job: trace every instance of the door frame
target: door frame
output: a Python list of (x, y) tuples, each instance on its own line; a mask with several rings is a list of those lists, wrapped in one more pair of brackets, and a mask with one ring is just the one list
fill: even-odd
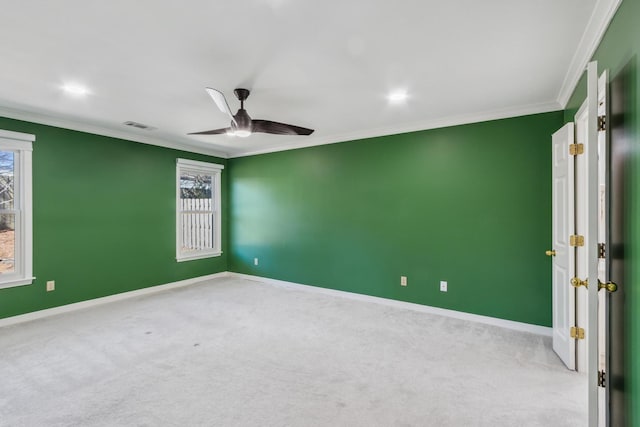
[(576, 326), (584, 329), (584, 339), (576, 339), (576, 369), (587, 374), (587, 414), (589, 427), (598, 427), (599, 417), (599, 372), (599, 345), (598, 292), (599, 288), (598, 271), (599, 216), (598, 211), (600, 194), (599, 190), (598, 131), (598, 88), (597, 61), (591, 61), (587, 67), (587, 98), (575, 116), (575, 143), (582, 144), (583, 154), (575, 156), (575, 199), (568, 203), (575, 203), (575, 234), (585, 239), (582, 244), (575, 243), (575, 282), (565, 284), (565, 286), (577, 285), (576, 296)]
[(587, 67), (587, 97), (588, 103), (587, 144), (585, 144), (585, 154), (587, 165), (587, 226), (585, 240), (585, 255), (587, 263), (587, 281), (592, 284), (587, 289), (587, 327), (586, 331), (587, 345), (587, 355), (588, 411), (589, 427), (598, 427), (598, 310), (598, 192), (598, 106), (598, 85), (597, 62), (592, 60)]
[[(599, 78), (597, 69), (597, 61), (589, 62), (586, 72), (587, 78), (587, 98), (575, 115), (575, 143), (583, 145), (583, 154), (575, 157), (575, 199), (570, 201), (575, 203), (575, 234), (584, 237), (584, 245), (576, 247), (575, 275), (578, 286), (576, 293), (576, 326), (584, 327), (585, 339), (576, 341), (576, 370), (587, 373), (587, 414), (589, 427), (607, 426), (609, 421), (610, 407), (608, 368), (612, 357), (608, 349), (610, 313), (608, 307), (610, 296), (608, 287), (600, 293), (600, 283), (608, 283), (610, 278), (609, 264), (611, 255), (609, 245), (611, 222), (609, 207), (611, 196), (610, 167), (610, 140), (608, 128), (610, 123), (608, 85), (609, 73), (605, 70)], [(604, 245), (605, 254), (600, 255), (600, 244)], [(600, 373), (607, 375), (601, 384)], [(598, 116), (604, 116), (603, 127)]]
[[(597, 141), (598, 151), (598, 242), (604, 245), (604, 254), (600, 254), (598, 261), (598, 280), (607, 283), (610, 279), (609, 265), (610, 261), (610, 230), (612, 218), (610, 216), (610, 197), (612, 189), (609, 174), (611, 162), (610, 157), (610, 145), (609, 129), (599, 129)], [(598, 292), (598, 372), (609, 372), (608, 363), (609, 357), (608, 352), (609, 302), (610, 296), (608, 291)], [(609, 112), (609, 96), (608, 91), (609, 75), (608, 70), (604, 70), (598, 80), (598, 116), (610, 117)], [(605, 427), (609, 422), (609, 388), (602, 387), (599, 383), (598, 392), (598, 426)]]

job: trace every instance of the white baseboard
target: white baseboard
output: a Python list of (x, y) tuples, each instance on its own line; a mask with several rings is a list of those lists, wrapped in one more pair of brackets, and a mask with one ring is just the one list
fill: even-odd
[(256, 276), (230, 272), (221, 272), (213, 274), (121, 293), (24, 314), (0, 319), (0, 327), (2, 327), (87, 308), (140, 296), (191, 285), (213, 279), (225, 277), (234, 277), (287, 288), (298, 289), (356, 300), (376, 303), (394, 307), (477, 322), (545, 336), (552, 336), (552, 328), (468, 313), (396, 300), (307, 285)]
[(432, 314), (440, 315), (465, 320), (536, 334), (551, 337), (552, 335), (552, 328), (480, 315), (418, 304), (384, 298), (325, 288), (301, 284), (256, 276), (237, 273), (229, 272), (229, 276), (263, 283), (282, 287), (300, 289), (335, 296), (380, 304)]
[(37, 311), (11, 317), (0, 319), (0, 327), (21, 323), (59, 314), (68, 313), (76, 310), (88, 308), (104, 304), (159, 292), (182, 287), (209, 280), (229, 276), (228, 272), (217, 273), (174, 282), (135, 290), (79, 302)]

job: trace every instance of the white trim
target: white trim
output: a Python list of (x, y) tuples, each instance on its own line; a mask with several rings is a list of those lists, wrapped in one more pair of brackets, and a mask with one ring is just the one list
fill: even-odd
[(55, 315), (62, 314), (93, 307), (113, 302), (125, 300), (131, 298), (147, 295), (191, 285), (218, 278), (228, 277), (228, 272), (221, 272), (212, 274), (150, 287), (130, 291), (98, 298), (65, 305), (1, 319), (0, 320), (0, 328), (7, 326), (35, 320)]
[(176, 259), (177, 262), (181, 262), (200, 259), (217, 257), (222, 255), (222, 251), (208, 252), (200, 251), (196, 254), (192, 255), (177, 256)]
[[(36, 139), (35, 135), (5, 130), (0, 130), (0, 139), (6, 139), (15, 140), (23, 142), (32, 142)], [(28, 145), (31, 147), (31, 144)]]
[(208, 172), (214, 170), (220, 171), (224, 169), (224, 165), (214, 163), (198, 161), (188, 159), (178, 158), (176, 160), (178, 165), (182, 167), (188, 168), (192, 168), (204, 170)]
[[(21, 258), (21, 271), (24, 279), (29, 280), (33, 277), (33, 212), (32, 208), (33, 204), (33, 198), (32, 177), (33, 173), (32, 162), (32, 150), (22, 150), (19, 154), (20, 170), (20, 190), (21, 208), (23, 212), (21, 216), (21, 241), (19, 246)], [(18, 244), (15, 248), (18, 249)]]
[[(585, 237), (585, 246), (575, 248), (575, 269), (568, 277), (586, 277), (587, 261), (585, 252), (591, 237), (585, 232), (586, 222), (588, 218), (588, 180), (589, 172), (586, 154), (575, 157), (574, 178), (575, 191), (573, 195), (575, 199), (575, 208), (572, 214), (575, 219), (574, 227), (569, 230), (575, 230), (575, 233)], [(585, 100), (574, 117), (575, 127), (575, 142), (584, 144), (585, 150), (590, 144), (588, 132), (588, 99)], [(582, 327), (588, 323), (587, 308), (587, 294), (588, 288), (576, 288), (575, 293), (575, 309), (574, 316), (575, 326)], [(581, 373), (587, 373), (588, 358), (587, 353), (588, 343), (586, 339), (574, 341), (576, 350), (576, 370)]]
[(565, 109), (569, 100), (586, 68), (588, 63), (593, 56), (618, 8), (623, 0), (598, 0), (573, 57), (557, 98), (557, 103)]
[[(224, 165), (213, 163), (177, 158), (176, 161), (176, 224), (176, 261), (181, 262), (220, 256), (222, 253), (222, 213), (221, 207), (222, 193), (221, 176)], [(202, 249), (192, 253), (186, 253), (181, 252), (182, 232), (181, 200), (180, 196), (181, 184), (180, 179), (183, 171), (187, 171), (206, 174), (212, 176), (212, 212), (215, 232), (212, 243), (213, 248)]]
[(554, 101), (552, 102), (529, 105), (513, 108), (502, 109), (422, 121), (382, 128), (371, 129), (323, 137), (314, 137), (306, 138), (301, 142), (300, 138), (295, 141), (262, 149), (241, 151), (229, 154), (228, 158), (235, 158), (268, 153), (337, 143), (348, 142), (362, 139), (422, 131), (440, 128), (511, 118), (562, 110), (561, 105)]
[[(585, 97), (585, 99), (579, 108), (574, 116), (574, 121), (576, 121), (587, 113), (588, 100)], [(584, 143), (584, 140), (580, 141), (575, 141), (579, 143)]]
[[(495, 120), (561, 110), (565, 109), (570, 97), (586, 67), (587, 63), (594, 54), (622, 0), (598, 0), (570, 64), (559, 92), (556, 101), (537, 104), (423, 121), (383, 128), (333, 135), (305, 138), (262, 149), (237, 150), (233, 147), (217, 146), (211, 148), (211, 143), (189, 138), (167, 139), (142, 135), (126, 130), (114, 129), (96, 124), (82, 123), (70, 118), (54, 117), (51, 113), (33, 112), (6, 106), (0, 107), (0, 116), (111, 137), (162, 147), (214, 156), (227, 159), (288, 150), (405, 133)], [(200, 144), (207, 146), (196, 146)]]
[[(598, 284), (598, 252), (597, 248), (598, 238), (598, 129), (597, 121), (598, 113), (598, 64), (596, 60), (588, 64), (587, 71), (587, 98), (588, 102), (587, 113), (587, 138), (584, 149), (584, 155), (586, 159), (586, 180), (587, 186), (586, 197), (587, 201), (586, 205), (587, 221), (585, 233), (585, 257), (587, 264), (587, 279), (589, 283)], [(589, 426), (597, 427), (598, 423), (598, 333), (598, 286), (592, 286), (587, 289), (587, 323), (585, 328), (587, 349), (588, 376), (588, 408)]]
[(32, 192), (32, 161), (33, 141), (35, 141), (35, 135), (10, 131), (0, 130), (0, 150), (10, 150), (14, 152), (14, 174), (16, 178), (14, 182), (14, 203), (17, 208), (12, 211), (15, 216), (14, 237), (14, 272), (0, 274), (0, 289), (33, 284), (33, 251)]
[(31, 285), (36, 278), (34, 277), (28, 277), (24, 278), (20, 278), (13, 280), (5, 281), (1, 283), (0, 284), (0, 289), (23, 286), (27, 285)]
[[(366, 130), (334, 135), (296, 139), (296, 142), (290, 142), (262, 149), (255, 149), (239, 150), (235, 147), (198, 147), (192, 144), (199, 142), (193, 139), (185, 140), (167, 140), (157, 137), (152, 138), (125, 130), (117, 130), (98, 125), (78, 122), (72, 119), (56, 117), (49, 114), (32, 112), (0, 106), (0, 116), (89, 133), (173, 149), (214, 156), (225, 159), (242, 157), (301, 148), (352, 141), (362, 139), (420, 131), (523, 116), (561, 110), (563, 106), (556, 101), (503, 109), (415, 122), (391, 127)], [(200, 142), (211, 146), (210, 142)]]
[(398, 308), (416, 311), (486, 324), (529, 333), (551, 337), (553, 328), (479, 315), (441, 308), (395, 300), (344, 291), (336, 290), (301, 284), (239, 273), (229, 272), (229, 276), (263, 283), (281, 287), (308, 291), (355, 300), (375, 303)]
[(476, 322), (550, 337), (553, 329), (547, 327), (445, 309), (407, 302), (336, 290), (243, 274), (225, 271), (217, 273), (121, 293), (42, 310), (6, 318), (0, 320), (0, 328), (3, 327), (88, 308), (150, 294), (191, 285), (199, 284), (203, 282), (218, 278), (233, 277), (286, 288), (302, 290), (350, 299), (375, 303), (405, 309)]
[(194, 144), (199, 142), (192, 139), (183, 138), (177, 143), (174, 137), (170, 140), (156, 136), (152, 137), (144, 135), (140, 135), (124, 129), (114, 129), (102, 125), (86, 123), (81, 123), (74, 119), (54, 116), (48, 113), (32, 112), (6, 106), (0, 106), (0, 117), (4, 117), (17, 120), (25, 121), (98, 135), (151, 145), (177, 150), (184, 151), (218, 157), (225, 159), (229, 157), (227, 153), (221, 146), (211, 147), (213, 144), (202, 142), (202, 144), (207, 146), (199, 147)]
[(0, 142), (5, 150), (12, 150), (24, 152), (29, 152), (33, 151), (32, 141), (17, 140), (15, 139), (9, 139), (0, 137)]

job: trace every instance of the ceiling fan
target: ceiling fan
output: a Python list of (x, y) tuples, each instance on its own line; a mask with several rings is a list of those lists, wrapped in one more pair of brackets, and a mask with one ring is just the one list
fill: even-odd
[(244, 107), (244, 102), (248, 97), (250, 93), (249, 89), (238, 88), (234, 90), (234, 93), (242, 105), (235, 115), (233, 115), (223, 93), (215, 89), (209, 88), (205, 88), (207, 92), (212, 98), (220, 110), (231, 118), (230, 127), (200, 132), (189, 133), (189, 135), (204, 135), (225, 134), (243, 137), (247, 137), (254, 133), (264, 133), (280, 135), (311, 135), (315, 130), (293, 125), (266, 120), (259, 120), (251, 119)]

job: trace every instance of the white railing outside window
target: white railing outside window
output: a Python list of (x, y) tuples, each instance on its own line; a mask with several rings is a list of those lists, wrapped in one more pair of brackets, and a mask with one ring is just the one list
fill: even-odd
[(214, 234), (216, 231), (213, 222), (212, 199), (180, 199), (182, 220), (181, 224), (182, 230), (182, 250), (200, 250), (213, 248), (214, 244)]

